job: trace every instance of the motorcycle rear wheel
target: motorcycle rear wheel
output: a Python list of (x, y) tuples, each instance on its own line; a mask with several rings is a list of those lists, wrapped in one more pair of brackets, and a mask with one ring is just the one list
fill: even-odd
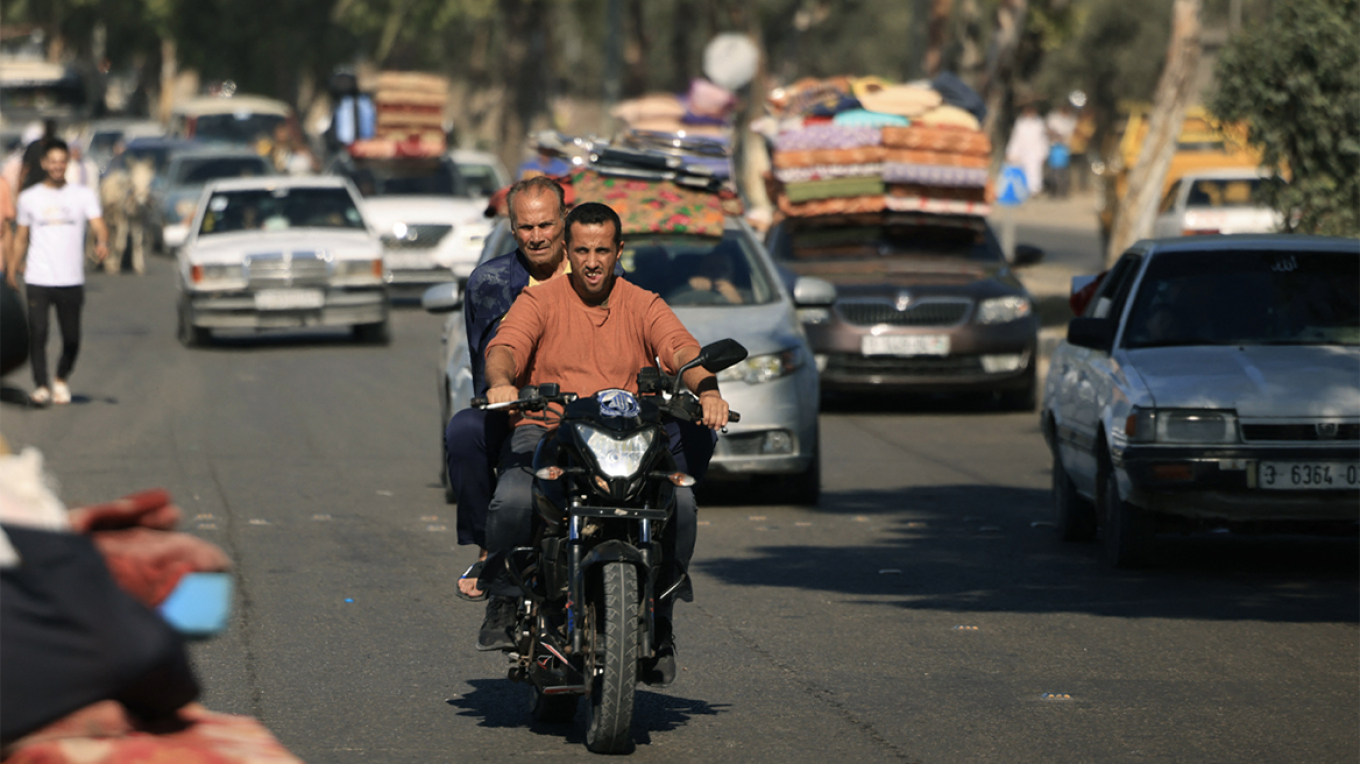
[(588, 718), (587, 747), (596, 753), (625, 753), (631, 744), (631, 724), (633, 715), (639, 656), (638, 578), (636, 568), (628, 563), (612, 562), (601, 565), (601, 582), (592, 599), (593, 622), (589, 626), (594, 630), (596, 651)]

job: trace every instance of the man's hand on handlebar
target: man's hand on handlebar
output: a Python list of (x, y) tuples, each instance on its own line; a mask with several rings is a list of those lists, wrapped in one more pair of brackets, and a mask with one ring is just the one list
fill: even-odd
[(702, 424), (712, 429), (717, 430), (724, 428), (729, 422), (729, 405), (717, 391), (708, 391), (699, 396), (702, 412)]
[(489, 388), (486, 393), (487, 404), (512, 403), (519, 399), (519, 390), (512, 385), (504, 385)]

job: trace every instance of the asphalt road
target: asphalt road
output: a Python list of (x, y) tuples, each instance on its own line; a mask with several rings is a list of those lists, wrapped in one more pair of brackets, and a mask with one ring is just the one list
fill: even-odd
[[(765, 505), (745, 491), (711, 491), (700, 515), (695, 604), (679, 606), (680, 680), (669, 689), (639, 691), (633, 760), (645, 762), (1355, 762), (1360, 756), (1359, 556), (1355, 538), (1189, 536), (1164, 540), (1160, 567), (1137, 573), (1110, 571), (1094, 546), (1058, 543), (1048, 522), (1049, 461), (1033, 415), (996, 413), (987, 402), (930, 398), (838, 401), (822, 414), (826, 498), (817, 510)], [(504, 680), (504, 658), (471, 649), (482, 608), (455, 599), (452, 582), (473, 555), (454, 544), (454, 518), (436, 482), (438, 415), (434, 370), (440, 321), (415, 309), (398, 310), (390, 348), (357, 346), (335, 331), (227, 341), (207, 350), (184, 350), (174, 340), (174, 286), (169, 263), (156, 259), (145, 277), (91, 275), (74, 405), (39, 411), (0, 406), (0, 429), (12, 445), (41, 448), (68, 504), (105, 500), (145, 487), (166, 486), (186, 511), (185, 529), (224, 546), (235, 562), (239, 593), (230, 632), (193, 648), (207, 706), (256, 715), (308, 763), (586, 761), (582, 726), (528, 726), (521, 687)], [(26, 368), (6, 382), (29, 388)]]

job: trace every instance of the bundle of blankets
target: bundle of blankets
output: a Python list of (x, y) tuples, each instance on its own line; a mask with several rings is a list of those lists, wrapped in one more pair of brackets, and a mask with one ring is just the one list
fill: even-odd
[(770, 193), (782, 214), (795, 217), (889, 211), (920, 211), (950, 214), (986, 215), (990, 210), (989, 164), (992, 145), (979, 125), (986, 112), (976, 94), (949, 74), (929, 84), (895, 85), (876, 78), (808, 80), (772, 92), (769, 101), (776, 116), (764, 124), (771, 151)]

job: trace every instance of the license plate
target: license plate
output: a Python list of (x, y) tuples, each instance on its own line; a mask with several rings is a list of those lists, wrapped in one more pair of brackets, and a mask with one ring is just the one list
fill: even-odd
[(301, 289), (275, 289), (256, 292), (254, 298), (256, 310), (284, 310), (317, 309), (323, 307), (325, 299), (324, 294), (321, 290)]
[(866, 356), (886, 355), (897, 356), (948, 356), (950, 349), (950, 339), (948, 335), (888, 335), (878, 336), (866, 335), (861, 338), (861, 353)]
[(1263, 461), (1258, 464), (1257, 479), (1258, 488), (1270, 490), (1324, 490), (1360, 488), (1360, 462), (1271, 462)]
[(384, 263), (389, 269), (398, 270), (433, 269), (436, 265), (433, 255), (428, 253), (388, 253), (384, 255)]

